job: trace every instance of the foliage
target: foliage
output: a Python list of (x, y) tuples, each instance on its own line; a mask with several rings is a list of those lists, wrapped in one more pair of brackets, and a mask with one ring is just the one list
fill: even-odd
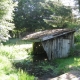
[(63, 28), (68, 27), (68, 23), (71, 23), (72, 21), (72, 12), (70, 7), (62, 6), (64, 5), (60, 2), (55, 0), (53, 1), (49, 0), (51, 1), (43, 0), (37, 0), (39, 1), (35, 0), (19, 0), (18, 4), (15, 8), (14, 13), (14, 17), (13, 15), (14, 19), (15, 27), (16, 27), (14, 31), (15, 35), (17, 33), (18, 35), (22, 35), (22, 33), (27, 32), (25, 31), (30, 32), (42, 30), (56, 28), (54, 27), (58, 28), (62, 28), (61, 27)]
[(6, 14), (7, 9), (5, 5), (4, 6), (4, 1), (6, 5), (7, 1), (8, 0), (0, 0), (0, 20), (4, 15), (5, 14)]
[(70, 7), (65, 6), (62, 4), (60, 3), (62, 2), (49, 2), (50, 9), (55, 11), (54, 12), (51, 16), (50, 14), (50, 19), (44, 19), (46, 22), (54, 27), (59, 28), (64, 28), (68, 27), (68, 24), (72, 22), (72, 12)]
[(10, 32), (8, 31), (13, 29), (12, 18), (13, 4), (12, 0), (0, 0), (0, 43), (1, 41), (5, 41), (9, 38), (7, 37), (10, 37), (8, 33)]
[[(0, 71), (4, 70), (2, 71), (5, 72), (9, 72), (9, 70), (10, 70), (12, 66), (10, 62), (7, 57), (3, 56), (0, 55), (0, 66), (1, 64)], [(6, 64), (5, 65), (5, 63), (6, 63)], [(7, 65), (8, 65), (8, 66), (7, 67)]]
[[(22, 70), (18, 69), (20, 70), (17, 70), (13, 67), (11, 62), (10, 61), (7, 57), (8, 56), (1, 56), (0, 54), (0, 80), (34, 80), (34, 76), (32, 76)], [(5, 65), (5, 63), (6, 63), (6, 64)], [(3, 76), (4, 76), (4, 77), (3, 78)]]
[(0, 26), (0, 42), (3, 41), (9, 40), (8, 39), (8, 37), (10, 37), (8, 33), (8, 29), (9, 30), (11, 29), (5, 26), (1, 25)]
[(78, 28), (75, 33), (75, 39), (73, 40), (77, 43), (80, 42), (80, 29)]
[(80, 13), (80, 0), (74, 0), (76, 4), (77, 6), (78, 4), (77, 8), (78, 7)]
[(75, 38), (75, 42), (80, 42), (80, 35), (76, 35)]
[[(19, 70), (14, 67), (12, 63), (15, 62), (19, 61), (17, 60), (19, 59), (23, 60), (27, 55), (28, 57), (26, 50), (25, 52), (25, 48), (29, 47), (30, 46), (32, 45), (29, 43), (28, 42), (26, 46), (25, 45), (23, 45), (27, 43), (25, 41), (18, 40), (20, 39), (14, 39), (16, 40), (12, 39), (14, 40), (10, 39), (12, 40), (6, 42), (5, 44), (4, 42), (5, 46), (4, 45), (0, 45), (0, 80), (34, 80), (34, 76), (30, 75), (26, 72), (22, 70), (19, 69)], [(17, 42), (20, 41), (19, 43)]]
[[(65, 22), (69, 21), (68, 19), (72, 20), (71, 19), (71, 9), (67, 7), (65, 7), (60, 3), (56, 1), (51, 1), (41, 0), (35, 1), (37, 0), (29, 0), (31, 1), (25, 0), (19, 0), (18, 5), (19, 6), (15, 7), (14, 16), (14, 21), (16, 28), (14, 29), (22, 31), (20, 30), (24, 28), (25, 28), (26, 30), (32, 32), (30, 31), (34, 31), (38, 29), (42, 30), (46, 29), (50, 29), (54, 27), (52, 26), (55, 25), (56, 22), (57, 26), (59, 24), (61, 24), (61, 27)], [(50, 25), (48, 22), (48, 19), (50, 22), (51, 20), (53, 25)], [(62, 24), (60, 23), (63, 22)]]
[(47, 9), (44, 9), (42, 5), (40, 4), (43, 3), (45, 4), (45, 0), (37, 0), (39, 1), (33, 0), (28, 1), (30, 0), (20, 0), (17, 7), (15, 9), (14, 14), (15, 14), (14, 18), (14, 22), (17, 30), (22, 30), (20, 29), (26, 28), (28, 32), (29, 31), (34, 31), (36, 29), (44, 29), (44, 28), (49, 26), (48, 24), (47, 26), (43, 19), (45, 17), (49, 17), (50, 13), (51, 14), (53, 13)]
[(20, 70), (18, 74), (19, 78), (19, 80), (34, 80), (34, 76), (30, 76), (25, 72), (22, 70)]

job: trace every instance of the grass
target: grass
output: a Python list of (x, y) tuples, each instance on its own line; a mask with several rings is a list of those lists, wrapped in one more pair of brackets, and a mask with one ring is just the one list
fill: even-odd
[[(17, 69), (14, 67), (12, 63), (13, 63), (13, 60), (15, 64), (17, 64), (19, 66), (17, 63), (19, 63), (23, 66), (21, 67), (25, 67), (26, 68), (27, 67), (31, 68), (29, 67), (33, 68), (32, 67), (31, 65), (35, 64), (31, 62), (33, 61), (31, 56), (29, 59), (28, 57), (30, 56), (27, 54), (31, 52), (31, 49), (29, 48), (32, 48), (32, 43), (25, 41), (24, 41), (17, 39), (9, 39), (11, 40), (5, 43), (2, 43), (5, 45), (1, 45), (0, 48), (0, 80), (34, 80), (35, 76), (33, 74), (29, 74), (27, 71), (23, 70), (23, 68), (21, 69), (22, 68), (17, 68)], [(60, 75), (58, 74), (64, 73), (70, 70), (74, 70), (72, 69), (78, 70), (80, 67), (80, 58), (76, 56), (73, 55), (73, 56), (66, 58), (61, 59), (57, 59), (50, 61), (50, 62), (46, 60), (47, 61), (41, 61), (37, 63), (38, 64), (34, 66), (36, 67), (34, 68), (39, 69), (41, 68), (43, 72), (44, 71), (45, 72), (51, 70), (53, 71), (55, 75)], [(75, 54), (80, 53), (76, 51), (79, 51), (80, 47), (80, 41), (77, 41), (76, 43), (75, 50), (76, 50)], [(40, 73), (40, 71), (36, 71), (39, 73)], [(73, 54), (73, 51), (72, 52)]]
[[(13, 39), (9, 41), (0, 46), (0, 80), (34, 80), (34, 76), (32, 75), (30, 75), (26, 72), (22, 70), (18, 69), (17, 69), (13, 66), (12, 61), (15, 60), (17, 61), (18, 60), (24, 59), (29, 56), (28, 55), (28, 54), (25, 49), (27, 49), (31, 47), (33, 45), (31, 44), (24, 41), (20, 41), (19, 39), (19, 42), (17, 38), (16, 40), (14, 39)], [(27, 45), (25, 44), (27, 43)]]
[(42, 74), (41, 72), (37, 71), (40, 75), (40, 72), (42, 75), (48, 72), (48, 73), (54, 75), (52, 76), (57, 76), (62, 74), (71, 70), (80, 70), (80, 58), (78, 57), (67, 57), (69, 58), (57, 59), (53, 60), (49, 62), (50, 61), (43, 61), (39, 63), (39, 61), (37, 65), (36, 64), (37, 69), (41, 69), (40, 68), (42, 69)]
[[(58, 65), (58, 68), (56, 68), (56, 71), (63, 72), (63, 73), (70, 70), (77, 69), (80, 67), (80, 58), (78, 57), (68, 57), (70, 58), (60, 59), (55, 60)], [(59, 63), (60, 63), (60, 64), (59, 65)]]
[[(0, 52), (1, 54), (6, 56), (10, 59), (19, 59), (27, 57), (28, 54), (26, 50), (32, 47), (32, 44), (29, 42), (27, 42), (22, 40), (16, 39), (11, 39), (5, 43), (2, 43), (5, 45), (0, 46)], [(27, 44), (27, 45), (26, 46), (26, 44)]]
[(21, 70), (18, 72), (19, 80), (33, 80), (34, 78), (34, 76), (30, 76), (25, 72), (22, 70)]

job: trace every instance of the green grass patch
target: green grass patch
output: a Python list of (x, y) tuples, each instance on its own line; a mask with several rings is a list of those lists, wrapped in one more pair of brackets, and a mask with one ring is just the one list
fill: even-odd
[(34, 76), (30, 76), (30, 75), (22, 70), (19, 70), (18, 73), (19, 80), (34, 80)]
[(5, 45), (15, 45), (28, 44), (33, 44), (29, 41), (23, 40), (17, 38), (15, 39), (10, 39), (7, 41), (2, 43)]
[(63, 72), (63, 73), (70, 70), (75, 69), (76, 69), (80, 68), (80, 58), (78, 57), (70, 57), (68, 58), (60, 59), (56, 59), (55, 61), (58, 66), (55, 70), (59, 72)]
[(19, 69), (18, 71), (15, 67), (14, 69), (14, 65), (13, 67), (12, 62), (5, 56), (0, 55), (0, 80), (34, 80), (34, 76), (30, 75), (26, 72), (22, 70)]
[(78, 57), (67, 57), (69, 58), (57, 59), (53, 60), (49, 62), (47, 61), (45, 61), (39, 64), (38, 67), (40, 67), (44, 70), (47, 71), (52, 70), (56, 75), (64, 73), (71, 70), (76, 70), (80, 68), (80, 58)]
[(32, 47), (32, 44), (30, 42), (22, 41), (24, 40), (14, 39), (10, 39), (10, 40), (4, 43), (3, 44), (5, 45), (0, 45), (0, 80), (34, 80), (34, 76), (32, 75), (30, 75), (26, 72), (22, 70), (18, 69), (17, 69), (13, 66), (12, 61), (17, 60), (22, 60), (28, 57), (28, 54), (26, 50), (27, 49)]

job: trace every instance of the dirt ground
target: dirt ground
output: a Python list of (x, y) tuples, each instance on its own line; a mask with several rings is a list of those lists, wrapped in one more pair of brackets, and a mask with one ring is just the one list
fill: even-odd
[(49, 78), (37, 79), (40, 80), (80, 80), (80, 70), (73, 70), (69, 72), (61, 75), (57, 77), (53, 78)]

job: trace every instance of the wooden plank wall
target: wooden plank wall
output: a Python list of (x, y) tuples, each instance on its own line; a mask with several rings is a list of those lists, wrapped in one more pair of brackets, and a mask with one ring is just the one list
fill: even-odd
[[(73, 46), (74, 43), (74, 37), (73, 37), (73, 33), (72, 33), (66, 36), (66, 38), (63, 37), (59, 37), (54, 39), (47, 40), (42, 42), (42, 45), (45, 51), (46, 51), (49, 60), (54, 59), (54, 58), (62, 58), (62, 57), (67, 57), (68, 56), (68, 53), (65, 53), (69, 51), (66, 51), (66, 50), (70, 50), (70, 49), (67, 49), (67, 47), (70, 48), (71, 46)], [(70, 44), (68, 45), (68, 44)], [(69, 46), (70, 45), (70, 47)], [(65, 51), (66, 51), (66, 52)]]
[(51, 60), (51, 53), (52, 41), (48, 40), (43, 42), (42, 41), (42, 45), (47, 54), (49, 60)]

